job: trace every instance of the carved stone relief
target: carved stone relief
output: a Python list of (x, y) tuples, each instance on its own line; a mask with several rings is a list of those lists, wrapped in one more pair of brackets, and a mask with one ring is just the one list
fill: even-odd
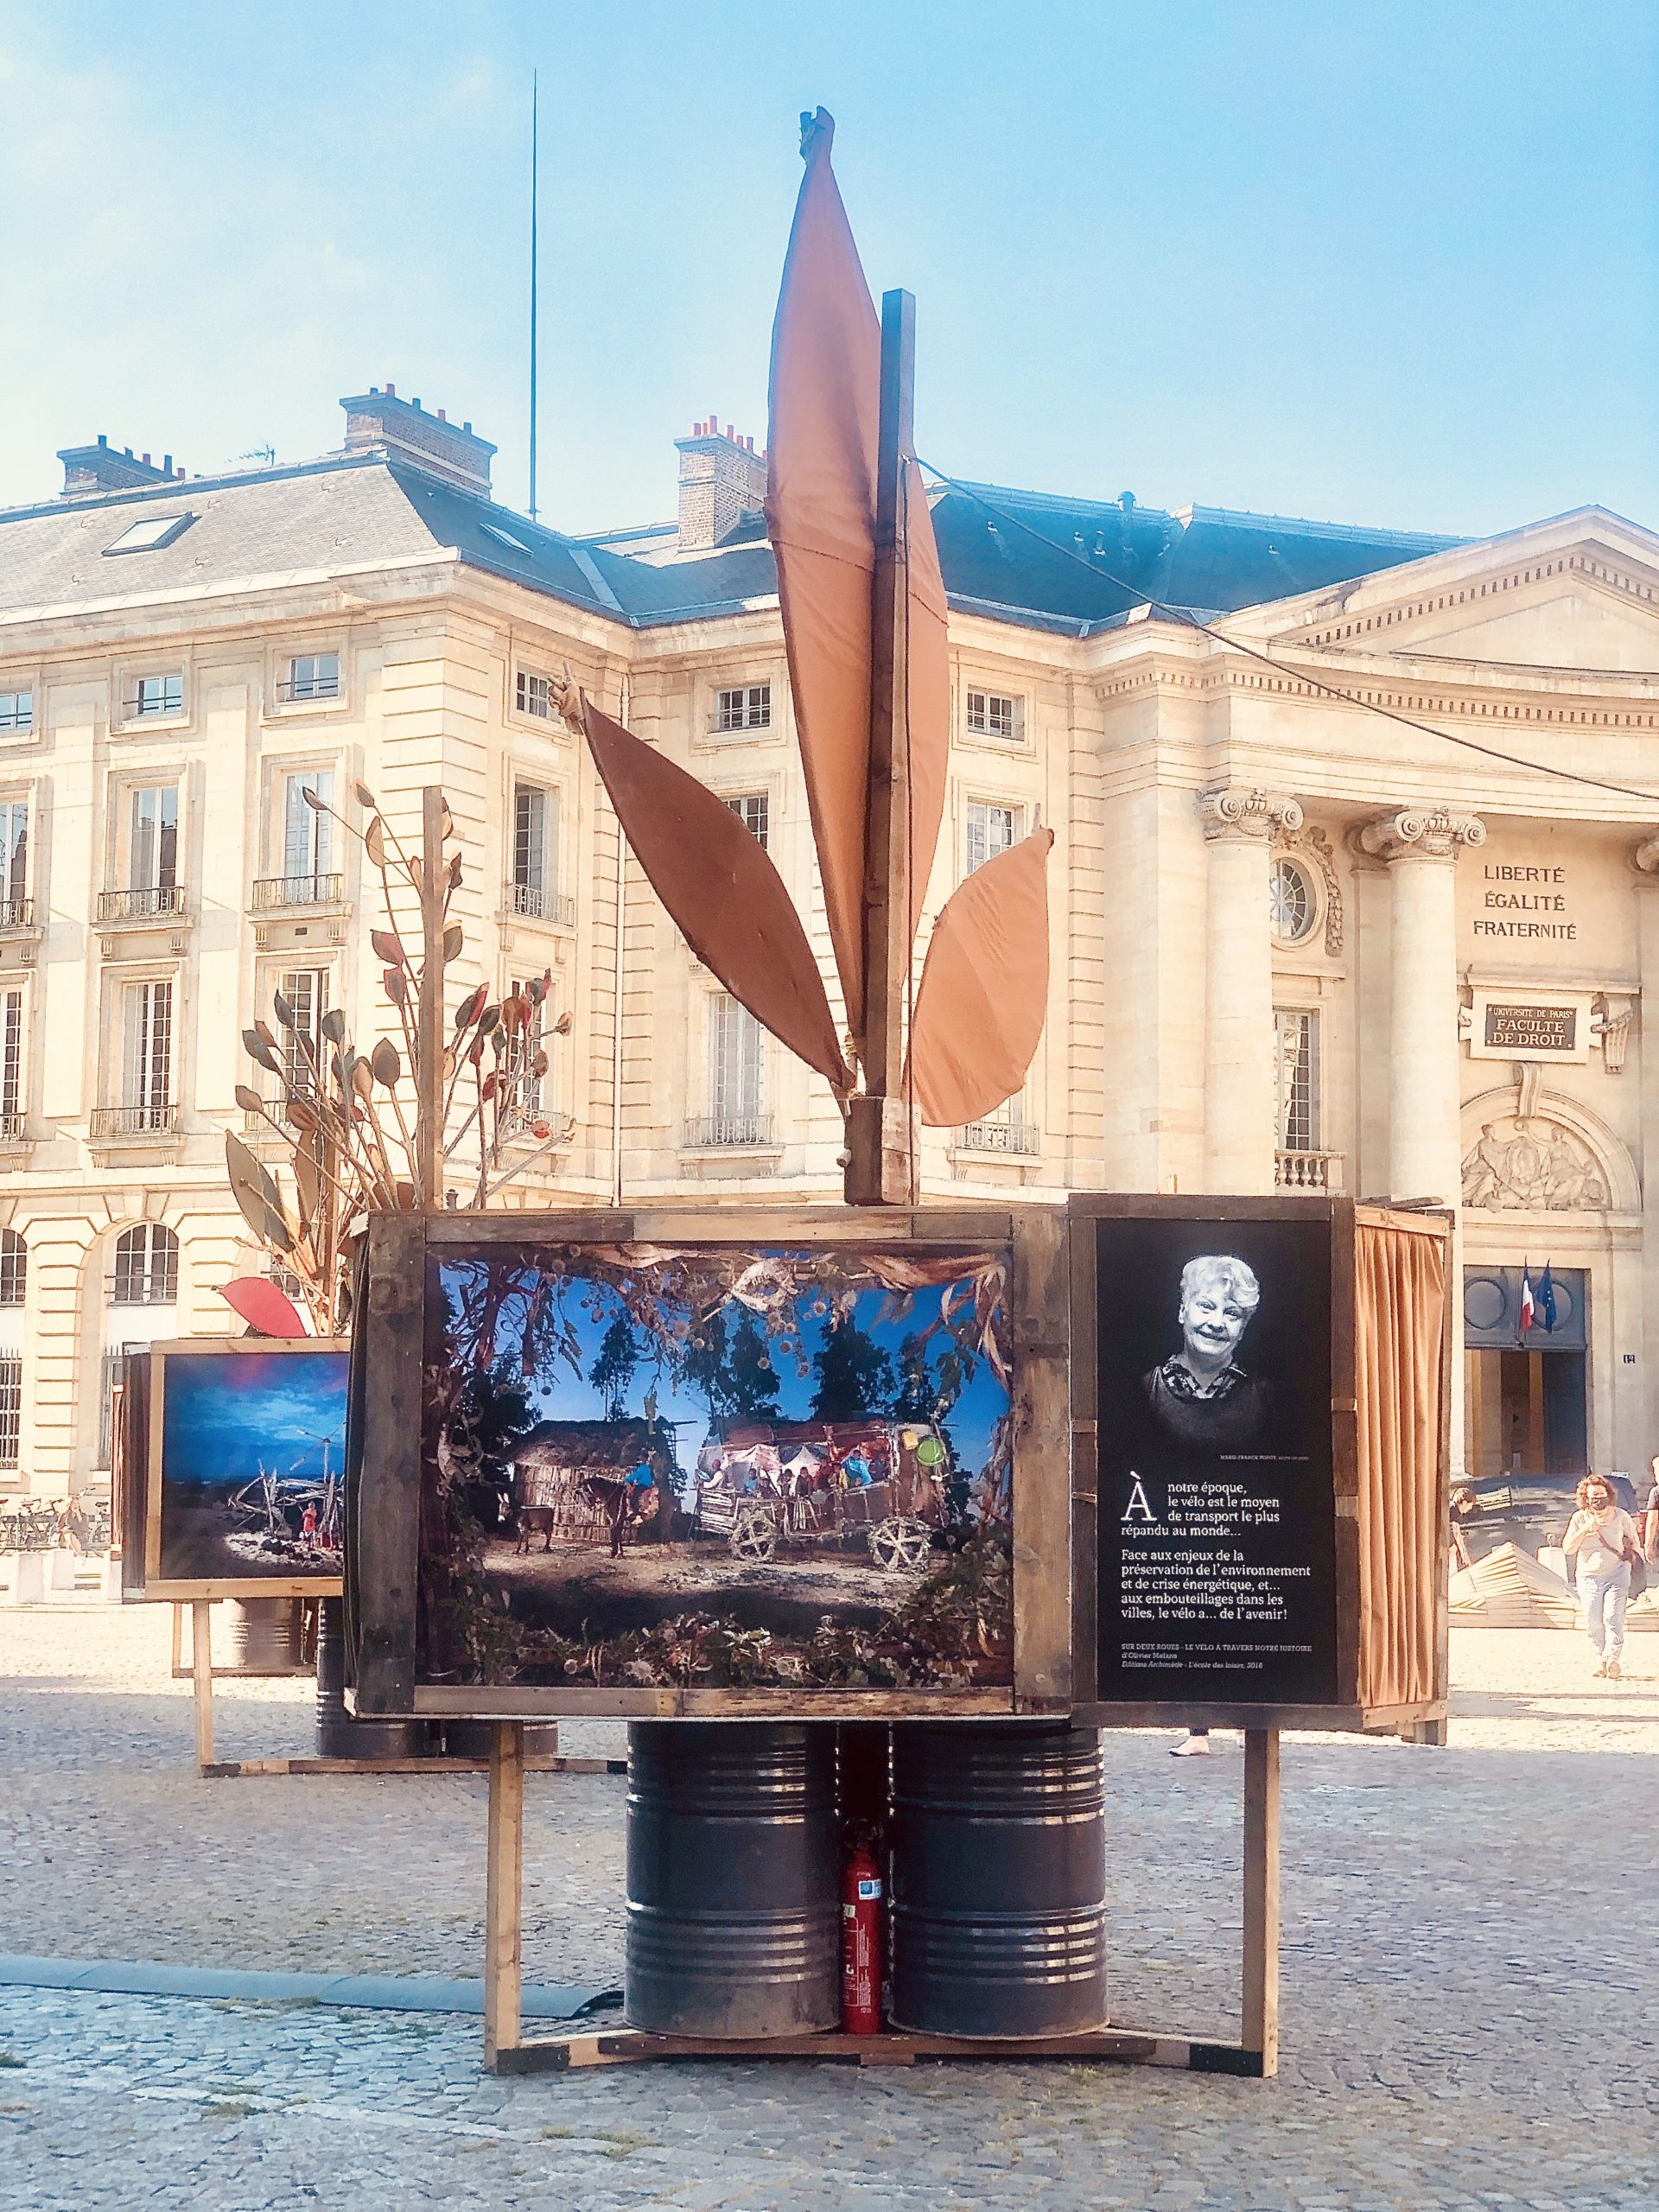
[(1303, 861), (1319, 873), (1323, 889), (1324, 945), (1327, 957), (1338, 957), (1344, 944), (1344, 899), (1331, 842), (1325, 833), (1314, 824), (1294, 830), (1288, 829), (1274, 833), (1272, 849)]
[(1611, 1202), (1605, 1177), (1586, 1146), (1560, 1122), (1518, 1112), (1484, 1123), (1480, 1138), (1463, 1162), (1461, 1201), (1467, 1209), (1566, 1211), (1604, 1211)]

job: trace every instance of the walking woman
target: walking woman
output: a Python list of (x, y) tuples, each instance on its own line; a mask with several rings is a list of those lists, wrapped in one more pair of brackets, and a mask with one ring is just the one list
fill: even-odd
[(1587, 1632), (1596, 1655), (1595, 1675), (1616, 1679), (1620, 1676), (1627, 1605), (1632, 1579), (1632, 1562), (1637, 1552), (1637, 1528), (1630, 1516), (1617, 1504), (1611, 1487), (1604, 1478), (1590, 1475), (1579, 1484), (1576, 1493), (1577, 1508), (1568, 1525), (1562, 1546), (1567, 1555), (1577, 1559), (1577, 1586)]

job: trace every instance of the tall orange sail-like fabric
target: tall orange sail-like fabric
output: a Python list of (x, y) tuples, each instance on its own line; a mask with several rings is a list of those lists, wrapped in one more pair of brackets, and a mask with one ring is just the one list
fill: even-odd
[(777, 563), (793, 702), (831, 938), (850, 1027), (861, 1035), (864, 1012), (863, 887), (869, 754), (875, 481), (880, 410), (880, 331), (830, 161), (833, 124), (822, 111), (805, 146), (806, 166), (788, 248), (772, 340), (766, 513)]
[(721, 798), (584, 699), (588, 743), (630, 846), (658, 896), (695, 954), (756, 1019), (839, 1091), (851, 1087), (823, 982), (801, 921), (778, 870), (762, 846)]
[(957, 1127), (987, 1116), (1020, 1089), (1039, 1041), (1046, 1008), (1048, 961), (1046, 865), (1053, 833), (1044, 828), (978, 868), (957, 888), (936, 922), (918, 995), (911, 1035), (909, 1077), (924, 1123), (932, 1127)]
[(950, 703), (946, 594), (921, 472), (913, 459), (906, 463), (906, 518), (909, 539), (908, 659), (907, 716), (909, 733), (911, 884), (911, 926), (912, 937), (918, 922), (944, 811), (948, 760)]

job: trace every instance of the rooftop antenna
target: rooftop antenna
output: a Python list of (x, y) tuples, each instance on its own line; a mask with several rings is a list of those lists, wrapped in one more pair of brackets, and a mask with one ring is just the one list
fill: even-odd
[(534, 522), (537, 515), (537, 275), (538, 72), (532, 71), (532, 104), (530, 267), (529, 518)]

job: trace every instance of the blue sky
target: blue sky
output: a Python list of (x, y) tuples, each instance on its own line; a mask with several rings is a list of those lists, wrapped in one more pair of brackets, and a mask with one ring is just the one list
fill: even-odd
[(1659, 524), (1654, 359), (1659, 353), (1659, 10), (1648, 0), (1394, 0), (1364, 8), (1271, 0), (1051, 0), (1027, 6), (848, 0), (830, 10), (632, 0), (625, 6), (364, 0), (233, 10), (215, 0), (17, 0), (0, 16), (0, 187), (7, 210), (7, 371), (0, 430), (0, 502), (55, 490), (54, 449), (100, 432), (207, 472), (265, 444), (296, 460), (339, 443), (338, 396), (391, 379), (496, 440), (500, 495), (524, 502), (527, 89), (539, 66), (543, 96), (543, 516), (573, 529), (645, 520), (672, 512), (675, 437), (709, 410), (762, 437), (767, 334), (798, 172), (795, 112), (821, 101), (838, 116), (837, 165), (874, 288), (904, 283), (918, 295), (918, 445), (944, 469), (997, 481), (1175, 506), (1189, 500), (1392, 525), (1485, 532), (1593, 499)]
[(256, 1478), (263, 1465), (296, 1481), (319, 1479), (322, 1471), (322, 1440), (327, 1439), (328, 1471), (338, 1475), (343, 1465), (348, 1360), (345, 1354), (236, 1354), (183, 1357), (167, 1362), (163, 1449), (164, 1472), (170, 1482), (245, 1482)]
[[(532, 1387), (532, 1404), (542, 1416), (571, 1420), (605, 1418), (607, 1409), (603, 1395), (587, 1380), (601, 1338), (623, 1304), (607, 1285), (567, 1292), (562, 1308), (581, 1344), (582, 1374), (562, 1360), (554, 1376), (538, 1376)], [(683, 1471), (690, 1472), (708, 1433), (709, 1406), (705, 1395), (657, 1370), (644, 1355), (650, 1341), (639, 1332), (642, 1357), (624, 1404), (626, 1414), (642, 1415), (647, 1392), (656, 1388), (659, 1416), (676, 1424), (676, 1455)], [(975, 1474), (982, 1467), (995, 1423), (1009, 1408), (1007, 1394), (982, 1359), (944, 1425), (964, 1465)], [(857, 1294), (854, 1319), (883, 1349), (895, 1355), (904, 1338), (937, 1316), (943, 1287), (918, 1291), (910, 1311), (897, 1319), (877, 1322), (887, 1295), (874, 1289)], [(793, 1358), (779, 1357), (776, 1365), (780, 1413), (786, 1419), (809, 1418), (817, 1379), (810, 1368), (802, 1378)], [(827, 1339), (826, 1320), (804, 1314), (800, 1337), (808, 1363)], [(522, 1310), (510, 1303), (497, 1334), (498, 1344), (509, 1344), (522, 1324)], [(728, 1300), (725, 1306), (729, 1327), (742, 1310)], [(600, 1311), (590, 1313), (582, 1301), (591, 1296)]]

